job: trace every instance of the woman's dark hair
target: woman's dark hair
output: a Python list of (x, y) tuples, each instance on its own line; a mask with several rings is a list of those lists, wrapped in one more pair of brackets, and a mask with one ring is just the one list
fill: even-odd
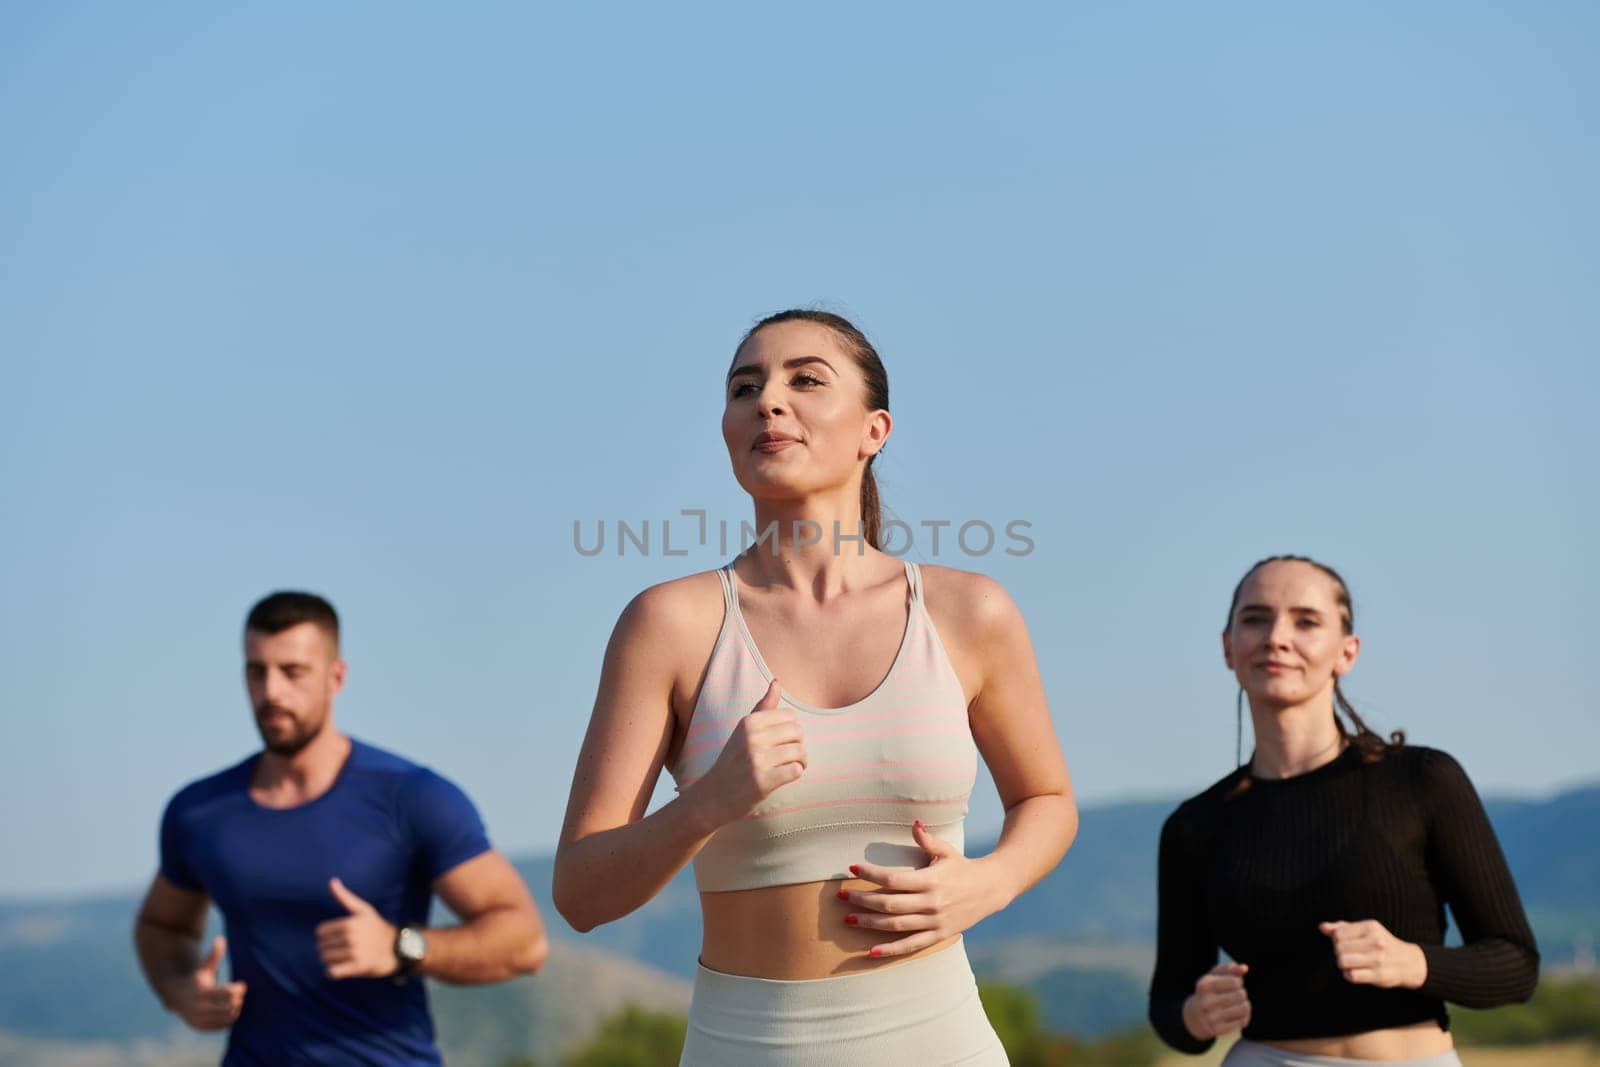
[[(1335, 723), (1345, 740), (1357, 748), (1362, 759), (1367, 762), (1375, 762), (1406, 743), (1403, 730), (1394, 730), (1386, 740), (1367, 725), (1345, 696), (1335, 678), (1333, 693), (1336, 708)], [(1232, 627), (1243, 585), (1259, 568), (1274, 562), (1301, 562), (1315, 567), (1331, 579), (1335, 587), (1335, 596), (1340, 612), (1342, 627), (1345, 634), (1353, 634), (1353, 605), (1347, 584), (1333, 568), (1308, 557), (1297, 555), (1277, 555), (1258, 561), (1247, 570), (1234, 589), (1224, 628), (1225, 633)], [(1339, 717), (1340, 710), (1348, 720), (1348, 724)]]
[[(856, 362), (865, 379), (866, 393), (864, 398), (867, 411), (889, 410), (889, 395), (887, 375), (878, 353), (862, 332), (845, 317), (829, 312), (811, 309), (786, 309), (763, 318), (748, 330), (736, 348), (736, 352), (758, 332), (768, 326), (789, 322), (807, 322), (821, 325), (831, 330)], [(866, 543), (876, 549), (881, 549), (881, 504), (873, 468), (874, 455), (868, 458), (862, 481), (860, 502)]]

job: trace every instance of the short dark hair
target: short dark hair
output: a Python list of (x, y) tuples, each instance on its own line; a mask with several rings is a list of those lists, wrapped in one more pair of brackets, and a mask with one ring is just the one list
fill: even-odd
[(313, 593), (294, 591), (277, 591), (263, 598), (252, 607), (246, 619), (245, 630), (271, 635), (304, 623), (313, 623), (328, 636), (337, 651), (339, 641), (339, 621), (335, 609), (326, 599)]

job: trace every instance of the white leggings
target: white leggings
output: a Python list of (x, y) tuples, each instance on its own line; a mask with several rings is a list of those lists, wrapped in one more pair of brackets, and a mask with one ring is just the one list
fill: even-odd
[(1007, 1067), (1009, 1061), (979, 1002), (976, 984), (961, 941), (948, 948), (909, 962), (831, 978), (791, 981), (736, 976), (699, 967), (696, 977), (681, 1065), (697, 1067), (860, 1067), (871, 1056), (893, 1056), (887, 1067)]
[(1463, 1067), (1455, 1051), (1401, 1061), (1374, 1061), (1291, 1052), (1262, 1043), (1241, 1039), (1229, 1051), (1221, 1067)]

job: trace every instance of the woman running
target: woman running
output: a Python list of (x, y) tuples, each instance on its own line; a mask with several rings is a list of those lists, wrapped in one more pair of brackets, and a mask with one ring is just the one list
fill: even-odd
[[(843, 317), (815, 311), (786, 311), (762, 320), (742, 339), (726, 378), (722, 430), (737, 481), (752, 497), (759, 540), (725, 567), (647, 588), (625, 608), (607, 648), (595, 708), (577, 767), (555, 868), (555, 905), (580, 932), (623, 916), (647, 902), (693, 859), (703, 918), (703, 940), (682, 1063), (696, 1065), (835, 1064), (845, 1055), (892, 1054), (903, 1064), (1004, 1064), (1007, 1060), (979, 1002), (960, 934), (1032, 886), (1061, 860), (1077, 829), (1071, 786), (1023, 619), (1002, 587), (981, 575), (900, 561), (880, 550), (878, 497), (871, 464), (891, 433), (885, 370), (867, 339)], [(993, 775), (1006, 811), (1000, 842), (987, 856), (965, 857), (962, 829), (979, 753)], [(676, 778), (678, 797), (647, 816), (644, 811), (663, 766)]]
[[(1360, 654), (1348, 588), (1331, 568), (1302, 557), (1280, 556), (1255, 564), (1236, 587), (1223, 634), (1224, 656), (1249, 704), (1257, 744), (1251, 761), (1178, 808), (1164, 825), (1160, 845), (1157, 961), (1150, 994), (1150, 1020), (1161, 1037), (1180, 1052), (1204, 1053), (1219, 1035), (1244, 1030), (1224, 1061), (1226, 1067), (1309, 1067), (1358, 1061), (1433, 1067), (1457, 1065), (1444, 1002), (1482, 1008), (1528, 999), (1537, 981), (1538, 953), (1510, 874), (1478, 797), (1461, 767), (1444, 752), (1405, 744), (1399, 731), (1386, 741), (1366, 726), (1338, 687)], [(1443, 946), (1447, 903), (1466, 943)], [(1219, 946), (1232, 962), (1217, 964)]]

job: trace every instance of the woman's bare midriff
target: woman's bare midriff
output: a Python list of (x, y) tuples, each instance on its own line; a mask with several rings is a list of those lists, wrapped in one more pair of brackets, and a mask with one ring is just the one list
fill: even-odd
[(851, 878), (735, 891), (702, 893), (703, 939), (700, 962), (709, 969), (735, 975), (784, 980), (818, 979), (890, 966), (937, 952), (957, 941), (956, 935), (910, 955), (873, 958), (868, 955), (872, 947), (907, 935), (895, 932), (862, 929), (845, 924), (845, 916), (862, 911), (837, 898), (838, 890), (878, 890), (874, 884)]
[(1284, 1050), (1304, 1054), (1383, 1062), (1404, 1061), (1442, 1054), (1453, 1050), (1453, 1039), (1436, 1022), (1428, 1021), (1407, 1026), (1384, 1029), (1337, 1037), (1263, 1042)]

